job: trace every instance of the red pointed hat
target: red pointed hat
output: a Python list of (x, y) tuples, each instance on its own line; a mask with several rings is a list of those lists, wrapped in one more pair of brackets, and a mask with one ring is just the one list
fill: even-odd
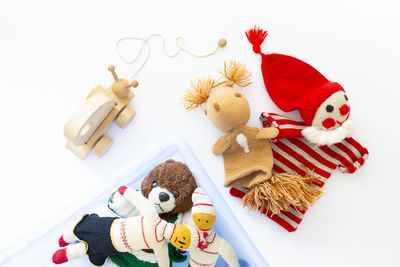
[(261, 67), (265, 85), (268, 93), (275, 104), (282, 110), (287, 112), (299, 109), (300, 114), (306, 124), (311, 125), (316, 112), (322, 103), (335, 92), (344, 91), (341, 85), (335, 82), (331, 82), (324, 77), (320, 72), (310, 65), (296, 58), (290, 56), (279, 54), (263, 54), (260, 47), (268, 33), (262, 29), (254, 27), (246, 32), (246, 36), (253, 46), (253, 51), (258, 54), (262, 55), (262, 62)]

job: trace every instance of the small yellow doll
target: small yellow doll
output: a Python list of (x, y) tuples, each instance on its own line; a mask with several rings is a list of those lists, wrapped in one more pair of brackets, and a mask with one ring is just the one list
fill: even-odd
[(304, 210), (315, 202), (321, 195), (321, 191), (311, 184), (317, 179), (307, 174), (306, 176), (271, 173), (274, 162), (271, 147), (267, 139), (276, 137), (280, 131), (275, 128), (258, 128), (246, 126), (250, 116), (250, 108), (247, 98), (233, 87), (233, 85), (245, 87), (251, 84), (250, 79), (251, 75), (245, 66), (238, 62), (232, 61), (228, 64), (224, 63), (224, 69), (219, 72), (223, 75), (224, 81), (219, 82), (211, 78), (200, 79), (191, 83), (192, 88), (185, 93), (183, 100), (186, 110), (191, 110), (206, 104), (205, 113), (214, 126), (227, 134), (218, 139), (213, 146), (212, 150), (215, 155), (223, 154), (225, 171), (225, 187), (235, 186), (250, 189), (243, 199), (243, 204), (255, 209), (264, 209), (275, 214), (283, 210), (288, 210), (290, 205), (300, 210)]
[(215, 233), (213, 229), (216, 221), (216, 211), (209, 197), (204, 193), (199, 186), (194, 192), (192, 196), (193, 205), (192, 210), (192, 216), (195, 224), (200, 234), (205, 240), (201, 241), (197, 247), (192, 246), (189, 250), (189, 266), (194, 267), (215, 266), (218, 258), (220, 256), (225, 260), (230, 267), (239, 267), (239, 263), (236, 255), (231, 245), (226, 241)]

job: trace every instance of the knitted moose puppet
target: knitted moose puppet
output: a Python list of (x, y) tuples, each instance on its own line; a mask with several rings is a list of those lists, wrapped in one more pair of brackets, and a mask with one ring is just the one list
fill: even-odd
[[(262, 55), (262, 63), (261, 67), (266, 88), (269, 95), (274, 103), (281, 109), (286, 112), (298, 109), (303, 122), (291, 120), (284, 116), (272, 113), (262, 113), (260, 119), (264, 127), (276, 127), (280, 131), (276, 137), (271, 139), (271, 145), (274, 157), (274, 164), (273, 171), (277, 173), (297, 173), (304, 176), (304, 166), (313, 172), (318, 179), (315, 184), (321, 188), (337, 167), (342, 173), (353, 173), (363, 165), (368, 157), (368, 150), (351, 137), (352, 129), (352, 123), (350, 119), (350, 108), (347, 96), (341, 85), (335, 82), (331, 82), (310, 65), (294, 57), (278, 54), (262, 54), (260, 47), (268, 32), (261, 29), (254, 28), (245, 33), (253, 48), (254, 52)], [(289, 231), (295, 231), (302, 221), (305, 210), (300, 212), (292, 209), (276, 214), (266, 214), (273, 220)], [(245, 193), (232, 187), (231, 194), (240, 197), (244, 197)]]
[[(197, 246), (201, 237), (197, 230), (191, 226), (179, 225), (172, 224), (160, 219), (156, 209), (152, 203), (139, 192), (125, 186), (119, 187), (119, 193), (125, 197), (135, 205), (142, 215), (123, 219), (108, 217), (100, 217), (96, 214), (85, 215), (73, 228), (72, 230), (64, 233), (59, 240), (59, 244), (66, 247), (55, 252), (53, 256), (53, 262), (57, 264), (64, 263), (82, 257), (87, 254), (90, 262), (96, 266), (102, 266), (108, 257), (123, 252), (141, 249), (153, 249), (159, 266), (162, 267), (169, 267), (170, 263), (166, 239), (178, 249), (187, 250), (193, 246)], [(76, 244), (69, 244), (75, 241), (80, 241)]]
[(213, 205), (211, 200), (203, 191), (199, 186), (194, 192), (192, 196), (193, 203), (192, 212), (193, 221), (201, 235), (206, 239), (196, 247), (189, 248), (189, 264), (191, 267), (216, 266), (216, 263), (219, 256), (223, 258), (230, 267), (240, 267), (235, 252), (230, 244), (225, 240), (217, 235), (213, 229), (216, 221), (216, 210)]
[(215, 155), (223, 154), (225, 170), (225, 187), (236, 186), (250, 189), (243, 199), (243, 204), (249, 206), (253, 209), (265, 209), (273, 213), (277, 213), (281, 210), (288, 210), (290, 205), (298, 209), (304, 209), (312, 204), (320, 197), (321, 193), (319, 189), (315, 188), (312, 184), (315, 178), (307, 174), (303, 176), (284, 174), (272, 174), (273, 160), (272, 150), (267, 139), (276, 137), (279, 132), (275, 127), (259, 129), (245, 125), (250, 118), (250, 108), (246, 97), (234, 88), (234, 84), (243, 87), (250, 85), (250, 74), (244, 65), (233, 60), (229, 64), (224, 63), (224, 69), (220, 71), (226, 80), (218, 83), (212, 78), (200, 79), (192, 82), (192, 88), (185, 93), (182, 101), (187, 111), (194, 109), (206, 102), (205, 114), (216, 127), (227, 134), (219, 138), (213, 146), (212, 150)]

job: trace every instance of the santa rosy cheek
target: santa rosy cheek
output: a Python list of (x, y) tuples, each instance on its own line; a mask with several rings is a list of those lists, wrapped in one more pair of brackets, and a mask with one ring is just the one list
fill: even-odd
[(329, 119), (325, 119), (322, 123), (323, 126), (327, 129), (334, 127), (336, 124), (335, 120), (331, 118), (327, 118)]

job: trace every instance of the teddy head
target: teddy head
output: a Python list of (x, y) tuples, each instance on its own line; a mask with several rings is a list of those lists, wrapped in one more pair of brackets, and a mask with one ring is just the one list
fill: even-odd
[(158, 165), (146, 176), (142, 182), (141, 189), (143, 195), (153, 202), (158, 212), (164, 219), (170, 215), (177, 214), (189, 210), (192, 205), (192, 194), (195, 190), (197, 186), (195, 178), (189, 169), (185, 164), (170, 159)]
[(232, 61), (228, 64), (224, 63), (224, 69), (220, 71), (226, 81), (219, 82), (211, 78), (200, 79), (191, 83), (192, 88), (187, 91), (183, 98), (183, 103), (187, 111), (199, 107), (203, 108), (202, 104), (206, 102), (205, 113), (215, 127), (224, 132), (228, 132), (237, 127), (246, 124), (250, 116), (250, 108), (247, 98), (233, 87), (234, 84), (241, 87), (245, 87), (251, 84), (250, 79), (251, 74), (247, 71), (246, 66), (238, 62)]

